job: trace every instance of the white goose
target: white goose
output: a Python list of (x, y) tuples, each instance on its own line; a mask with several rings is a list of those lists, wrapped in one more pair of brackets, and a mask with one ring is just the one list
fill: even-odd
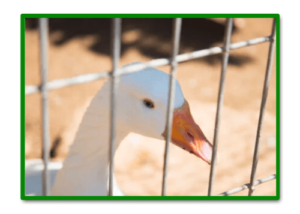
[[(108, 81), (93, 99), (85, 114), (81, 123), (75, 139), (65, 160), (62, 168), (57, 175), (50, 195), (107, 195), (108, 191), (108, 165), (109, 137), (110, 117), (109, 119), (110, 81)], [(134, 73), (121, 76), (116, 95), (116, 138), (114, 151), (116, 150), (121, 142), (131, 131), (145, 136), (165, 140), (166, 119), (169, 85), (169, 75), (159, 70), (152, 68), (147, 69)], [(192, 153), (210, 163), (212, 149), (211, 145), (206, 138), (199, 127), (194, 121), (191, 115), (188, 104), (184, 97), (179, 84), (176, 79), (172, 132), (172, 142), (176, 145)], [(115, 188), (114, 195), (120, 195), (118, 188)]]

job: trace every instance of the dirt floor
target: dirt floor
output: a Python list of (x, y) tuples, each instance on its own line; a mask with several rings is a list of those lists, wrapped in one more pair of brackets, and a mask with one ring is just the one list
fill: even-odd
[[(269, 44), (265, 43), (232, 51), (230, 57), (226, 76), (225, 95), (221, 120), (214, 195), (249, 182), (260, 105)], [(110, 36), (110, 19), (50, 19), (49, 66), (48, 80), (52, 80), (71, 77), (78, 75), (111, 70), (111, 62), (109, 54)], [(164, 142), (143, 137), (132, 133), (124, 141), (117, 152), (115, 169), (117, 181), (127, 195), (159, 195), (161, 186)], [(221, 55), (215, 55), (199, 59), (193, 60), (179, 64), (177, 77), (180, 83), (184, 94), (190, 105), (193, 116), (211, 142), (213, 138), (216, 105), (221, 66)], [(78, 85), (52, 91), (49, 95), (49, 107), (51, 150), (51, 159), (62, 161), (65, 157), (71, 144), (84, 112), (90, 101), (103, 84), (104, 79), (90, 83)], [(172, 21), (168, 19), (123, 19), (123, 25), (121, 66), (136, 61), (146, 62), (152, 59), (170, 56), (171, 44)], [(209, 173), (210, 167), (200, 159), (172, 145), (170, 154), (167, 195), (207, 195)], [(271, 79), (262, 136), (257, 174), (257, 178), (266, 177), (276, 172), (276, 67), (274, 62)], [(224, 31), (224, 19), (183, 19), (180, 53), (185, 53), (222, 44)], [(41, 158), (42, 154), (41, 135), (41, 102), (39, 93), (26, 96), (26, 159)], [(39, 52), (39, 40), (36, 19), (26, 21), (25, 61), (26, 71), (26, 85), (35, 85), (40, 84)], [(245, 19), (237, 23), (233, 31), (232, 42), (236, 42), (269, 35), (271, 31), (272, 19)], [(276, 195), (276, 190), (275, 180), (256, 187), (255, 195)], [(164, 66), (159, 68), (166, 72), (170, 71), (170, 66)], [(234, 195), (246, 195), (248, 191), (243, 191)]]

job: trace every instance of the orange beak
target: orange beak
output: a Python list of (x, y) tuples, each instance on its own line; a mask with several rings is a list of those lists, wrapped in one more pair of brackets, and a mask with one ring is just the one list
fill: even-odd
[[(209, 164), (210, 164), (211, 160), (212, 152), (212, 147), (211, 143), (207, 140), (199, 126), (195, 123), (190, 111), (189, 104), (185, 101), (184, 105), (179, 108), (174, 110), (173, 114), (172, 135), (171, 137), (172, 143), (190, 152), (199, 157)], [(166, 129), (162, 135), (166, 138)]]

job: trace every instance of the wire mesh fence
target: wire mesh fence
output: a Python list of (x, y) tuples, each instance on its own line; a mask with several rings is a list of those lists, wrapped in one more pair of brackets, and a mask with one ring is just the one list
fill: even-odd
[(115, 114), (117, 78), (121, 75), (140, 71), (146, 68), (166, 65), (170, 65), (171, 69), (167, 115), (167, 131), (164, 158), (162, 185), (161, 196), (166, 195), (169, 143), (171, 139), (171, 134), (172, 114), (174, 97), (176, 70), (178, 63), (207, 56), (221, 53), (223, 54), (222, 65), (219, 87), (216, 116), (214, 134), (212, 159), (209, 179), (208, 196), (213, 195), (213, 191), (218, 140), (219, 124), (223, 105), (225, 78), (230, 51), (237, 49), (262, 43), (269, 42), (269, 50), (262, 96), (257, 129), (255, 146), (251, 171), (250, 183), (245, 184), (242, 186), (219, 194), (219, 196), (227, 196), (241, 191), (245, 189), (249, 189), (248, 196), (252, 195), (256, 185), (258, 185), (276, 179), (276, 174), (270, 176), (262, 179), (256, 180), (256, 174), (261, 134), (270, 78), (275, 50), (276, 32), (276, 19), (273, 20), (272, 32), (270, 36), (261, 37), (235, 43), (231, 43), (231, 37), (233, 22), (233, 18), (227, 18), (224, 40), (224, 45), (221, 47), (214, 47), (206, 49), (178, 55), (179, 50), (181, 27), (182, 18), (174, 18), (172, 38), (173, 36), (173, 49), (171, 58), (155, 59), (146, 63), (130, 65), (123, 68), (118, 68), (120, 56), (121, 38), (121, 18), (113, 19), (112, 24), (112, 35), (111, 33), (112, 42), (111, 46), (113, 67), (112, 71), (82, 75), (70, 78), (51, 81), (47, 81), (47, 62), (48, 20), (46, 17), (39, 19), (40, 49), (40, 54), (42, 81), (40, 86), (32, 85), (25, 86), (25, 95), (41, 92), (42, 103), (43, 145), (43, 162), (44, 164), (42, 188), (44, 196), (50, 195), (49, 174), (48, 175), (49, 154), (49, 130), (48, 107), (48, 99), (47, 95), (48, 91), (73, 85), (91, 82), (103, 78), (109, 77), (111, 82), (111, 112), (110, 116), (111, 124), (110, 130), (109, 167), (109, 186), (108, 195), (112, 195), (113, 189), (112, 181), (114, 160), (113, 159), (113, 152), (115, 137)]

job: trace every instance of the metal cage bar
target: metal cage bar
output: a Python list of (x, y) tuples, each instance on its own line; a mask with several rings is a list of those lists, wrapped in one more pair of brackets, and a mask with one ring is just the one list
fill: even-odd
[(250, 196), (252, 196), (254, 189), (255, 191), (254, 183), (256, 172), (258, 160), (260, 143), (261, 138), (261, 133), (263, 125), (262, 121), (263, 121), (264, 114), (265, 110), (267, 97), (268, 93), (269, 84), (272, 70), (272, 66), (274, 57), (275, 50), (276, 30), (276, 18), (274, 18), (273, 21), (272, 32), (270, 37), (271, 39), (269, 47), (269, 51), (268, 56), (266, 71), (264, 83), (262, 95), (261, 105), (260, 109), (258, 125), (257, 130), (255, 147), (253, 156), (253, 160), (251, 172), (250, 182), (250, 186), (248, 194)]
[(42, 17), (39, 21), (40, 47), (41, 74), (42, 78), (41, 86), (30, 85), (25, 87), (25, 95), (41, 92), (43, 121), (43, 158), (44, 162), (43, 181), (43, 195), (49, 195), (50, 192), (48, 168), (49, 154), (49, 145), (48, 90), (58, 89), (72, 85), (86, 83), (100, 79), (110, 77), (111, 85), (111, 109), (110, 116), (111, 120), (110, 131), (110, 137), (109, 160), (110, 164), (109, 171), (109, 187), (108, 194), (112, 196), (113, 188), (112, 183), (113, 173), (113, 152), (115, 136), (115, 108), (117, 81), (119, 76), (124, 74), (136, 72), (151, 67), (155, 67), (167, 65), (171, 65), (171, 69), (169, 95), (169, 99), (167, 113), (167, 136), (165, 150), (162, 195), (166, 194), (166, 186), (169, 143), (171, 134), (172, 114), (174, 94), (174, 87), (177, 65), (178, 63), (211, 55), (223, 53), (222, 71), (221, 73), (217, 114), (216, 119), (212, 165), (210, 175), (209, 195), (212, 194), (214, 168), (217, 149), (217, 140), (219, 119), (223, 97), (223, 93), (225, 74), (228, 61), (229, 51), (270, 41), (270, 45), (263, 91), (260, 113), (255, 146), (250, 183), (222, 193), (218, 196), (230, 195), (249, 188), (249, 195), (252, 195), (255, 186), (271, 180), (276, 179), (276, 174), (270, 176), (259, 180), (254, 181), (258, 159), (261, 129), (264, 114), (271, 71), (275, 48), (276, 20), (274, 18), (272, 32), (271, 36), (261, 37), (230, 44), (232, 24), (232, 19), (227, 19), (226, 30), (224, 41), (224, 47), (214, 47), (179, 55), (178, 54), (182, 18), (177, 18), (174, 20), (173, 37), (173, 53), (171, 59), (162, 58), (149, 61), (149, 62), (136, 65), (131, 65), (124, 68), (118, 68), (120, 53), (121, 31), (121, 18), (113, 19), (112, 34), (113, 39), (112, 50), (113, 68), (111, 72), (106, 72), (87, 74), (65, 79), (61, 79), (47, 82), (47, 67), (48, 19)]
[(48, 106), (48, 94), (46, 86), (47, 82), (48, 59), (48, 19), (46, 18), (40, 18), (39, 21), (39, 31), (40, 45), (40, 49), (41, 83), (41, 88), (42, 110), (42, 121), (43, 133), (42, 131), (43, 139), (43, 149), (42, 149), (44, 169), (43, 171), (42, 194), (47, 197), (50, 193), (50, 183), (48, 167), (49, 157), (49, 129)]
[(167, 177), (168, 160), (169, 150), (169, 145), (171, 140), (172, 126), (173, 117), (174, 99), (175, 89), (176, 79), (175, 79), (177, 71), (177, 66), (178, 64), (176, 60), (176, 57), (179, 51), (180, 40), (180, 36), (182, 19), (180, 18), (176, 18), (173, 22), (173, 49), (171, 61), (171, 71), (169, 87), (169, 97), (167, 111), (167, 117), (166, 121), (167, 121), (166, 131), (167, 129), (166, 136), (165, 150), (164, 157), (163, 173), (162, 186), (162, 191), (161, 195), (164, 196), (166, 195)]
[(212, 159), (210, 173), (209, 181), (208, 196), (211, 196), (213, 193), (213, 188), (215, 172), (215, 168), (217, 152), (218, 139), (219, 127), (219, 123), (221, 115), (223, 103), (224, 95), (224, 90), (226, 71), (228, 62), (229, 54), (229, 50), (231, 38), (232, 31), (233, 19), (229, 17), (226, 21), (226, 29), (224, 37), (224, 49), (222, 62), (222, 66), (220, 80), (218, 98), (216, 115), (215, 122), (214, 138), (213, 142), (213, 146)]
[(112, 20), (112, 39), (113, 37), (112, 46), (112, 59), (113, 69), (111, 73), (110, 81), (111, 87), (111, 93), (110, 114), (110, 137), (109, 158), (109, 189), (108, 194), (109, 196), (113, 196), (113, 177), (114, 161), (113, 159), (114, 155), (115, 133), (116, 128), (115, 125), (116, 109), (115, 111), (116, 101), (116, 94), (118, 77), (115, 75), (117, 71), (119, 63), (121, 44), (121, 20), (120, 18), (116, 18)]

